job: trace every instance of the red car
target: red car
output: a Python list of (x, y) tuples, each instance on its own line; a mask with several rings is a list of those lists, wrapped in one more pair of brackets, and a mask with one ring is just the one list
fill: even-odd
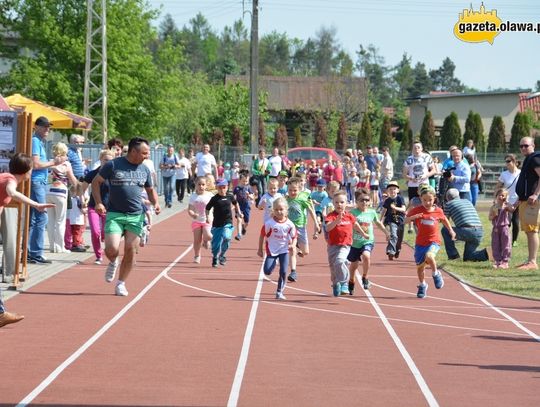
[(328, 162), (328, 159), (337, 160), (341, 160), (341, 158), (335, 150), (327, 148), (309, 147), (297, 147), (288, 150), (287, 156), (293, 163), (296, 158), (302, 158), (304, 162), (311, 160), (315, 160), (321, 167)]

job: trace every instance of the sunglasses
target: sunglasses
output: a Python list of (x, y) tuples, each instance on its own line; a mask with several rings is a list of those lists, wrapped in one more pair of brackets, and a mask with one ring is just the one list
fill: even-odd
[(531, 145), (527, 144), (520, 144), (520, 146), (518, 147), (523, 148), (527, 148)]
[(506, 163), (511, 163), (514, 161), (510, 160), (505, 160)]

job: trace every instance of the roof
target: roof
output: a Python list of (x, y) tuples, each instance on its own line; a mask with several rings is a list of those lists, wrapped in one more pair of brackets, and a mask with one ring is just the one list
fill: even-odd
[(540, 92), (535, 92), (530, 94), (528, 93), (524, 93), (519, 95), (520, 99), (520, 112), (524, 112), (529, 109), (533, 111), (538, 118), (540, 115)]
[(531, 89), (516, 89), (514, 90), (504, 90), (494, 91), (474, 92), (469, 93), (447, 92), (435, 92), (425, 95), (420, 95), (416, 97), (405, 98), (406, 101), (411, 101), (429, 99), (436, 99), (458, 97), (471, 97), (486, 96), (505, 95), (509, 95), (514, 94), (518, 96), (523, 93), (529, 93)]
[[(368, 86), (366, 78), (354, 77), (302, 77), (280, 76), (259, 76), (258, 88), (268, 93), (268, 110), (275, 110), (313, 111), (324, 110), (351, 111), (364, 112), (367, 107), (367, 96)], [(249, 76), (239, 76), (227, 75), (224, 83), (239, 83), (249, 86)]]

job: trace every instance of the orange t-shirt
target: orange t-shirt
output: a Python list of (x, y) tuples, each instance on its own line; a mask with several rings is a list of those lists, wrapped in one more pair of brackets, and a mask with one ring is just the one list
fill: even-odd
[(439, 231), (439, 223), (446, 218), (442, 209), (437, 207), (429, 213), (423, 205), (412, 209), (406, 214), (410, 216), (421, 213), (423, 216), (414, 221), (417, 229), (416, 245), (423, 246), (427, 246), (433, 243), (441, 244), (441, 239)]
[(7, 185), (10, 181), (12, 181), (16, 182), (16, 179), (14, 175), (10, 173), (1, 173), (0, 176), (0, 206), (3, 207), (10, 203), (12, 199), (7, 193), (6, 189)]

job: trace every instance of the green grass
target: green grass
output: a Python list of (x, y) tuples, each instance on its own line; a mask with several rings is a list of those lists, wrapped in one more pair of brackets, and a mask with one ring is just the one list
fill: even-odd
[[(455, 275), (464, 281), (480, 288), (493, 290), (510, 294), (540, 299), (540, 270), (534, 271), (516, 270), (516, 266), (524, 262), (528, 257), (526, 233), (520, 232), (518, 240), (518, 246), (512, 248), (510, 268), (506, 270), (494, 269), (490, 262), (464, 262), (460, 259), (449, 261), (443, 243), (437, 257), (438, 266)], [(476, 206), (484, 228), (484, 238), (480, 248), (491, 247), (491, 223), (488, 219), (488, 208), (484, 202)], [(405, 242), (414, 247), (415, 235), (405, 232)], [(463, 242), (455, 242), (460, 255), (463, 255)]]

